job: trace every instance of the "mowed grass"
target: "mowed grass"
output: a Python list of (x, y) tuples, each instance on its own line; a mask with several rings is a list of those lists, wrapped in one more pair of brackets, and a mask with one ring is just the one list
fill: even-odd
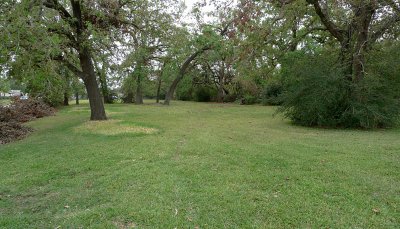
[(152, 103), (141, 106), (116, 104), (107, 106), (107, 112), (112, 122), (87, 127), (89, 112), (87, 104), (61, 109), (55, 116), (28, 123), (37, 130), (26, 139), (7, 145), (0, 146), (0, 228), (7, 228), (355, 228), (400, 228), (400, 129), (374, 131), (317, 129), (294, 126), (279, 116), (273, 117), (275, 107), (251, 106), (181, 102), (174, 102), (168, 107)]

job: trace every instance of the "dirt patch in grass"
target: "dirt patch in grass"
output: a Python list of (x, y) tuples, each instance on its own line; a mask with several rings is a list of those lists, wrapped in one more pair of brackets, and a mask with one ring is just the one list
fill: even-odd
[(89, 121), (82, 124), (74, 129), (77, 132), (85, 133), (89, 133), (105, 135), (112, 135), (110, 136), (129, 133), (140, 134), (152, 134), (158, 132), (158, 130), (154, 128), (145, 127), (136, 125), (122, 123), (120, 120), (108, 120), (106, 121)]

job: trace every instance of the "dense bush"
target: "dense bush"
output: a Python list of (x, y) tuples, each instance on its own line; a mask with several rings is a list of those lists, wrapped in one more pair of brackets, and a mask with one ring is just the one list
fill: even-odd
[(349, 116), (355, 117), (362, 127), (391, 127), (399, 124), (400, 114), (400, 66), (399, 62), (400, 58), (400, 44), (394, 45), (389, 43), (375, 48), (377, 49), (368, 55), (366, 70), (367, 74), (363, 82), (355, 87), (354, 98), (351, 105), (353, 109), (349, 111)]
[(280, 105), (283, 103), (282, 98), (283, 87), (281, 82), (277, 81), (272, 81), (274, 82), (269, 82), (265, 88), (262, 97), (262, 101), (263, 105)]
[(245, 94), (239, 101), (241, 105), (252, 105), (258, 103), (259, 103), (259, 101), (258, 97), (250, 94)]
[(239, 78), (238, 80), (237, 78), (233, 84), (234, 86), (232, 92), (232, 99), (235, 95), (236, 98), (236, 102), (241, 104), (244, 105), (248, 105), (255, 104), (260, 102), (260, 91), (258, 86), (252, 79), (248, 78)]
[[(296, 52), (287, 56), (282, 65), (282, 74), (284, 90), (283, 97), (283, 103), (280, 110), (287, 117), (297, 124), (308, 126), (333, 127), (360, 128), (367, 128), (390, 127), (396, 124), (400, 112), (398, 88), (399, 72), (386, 75), (380, 72), (381, 67), (370, 67), (369, 72), (361, 83), (353, 84), (345, 78), (337, 61), (337, 56), (326, 52), (312, 53)], [(382, 65), (386, 65), (388, 57), (382, 55), (381, 58)]]
[(213, 88), (212, 88), (205, 86), (201, 86), (197, 88), (196, 89), (194, 93), (194, 97), (195, 101), (200, 102), (207, 102), (214, 101), (216, 97), (217, 91)]
[(192, 80), (190, 77), (184, 77), (178, 85), (178, 86), (176, 90), (176, 96), (178, 100), (186, 101), (190, 101), (194, 100)]

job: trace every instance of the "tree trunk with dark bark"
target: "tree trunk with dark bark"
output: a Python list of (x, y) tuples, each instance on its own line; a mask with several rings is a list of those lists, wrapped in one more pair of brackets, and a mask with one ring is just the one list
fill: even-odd
[(79, 105), (79, 94), (77, 91), (75, 94), (75, 104), (78, 105)]
[(82, 70), (81, 77), (84, 82), (87, 91), (91, 112), (91, 120), (107, 120), (103, 101), (98, 85), (94, 68), (90, 51), (88, 45), (88, 41), (86, 27), (85, 22), (83, 18), (81, 6), (81, 2), (76, 0), (71, 0), (71, 5), (73, 13), (73, 16), (76, 21), (75, 26), (77, 39), (76, 42), (77, 49), (79, 56), (80, 65)]
[(159, 103), (160, 99), (161, 86), (162, 82), (161, 75), (163, 74), (160, 74), (158, 78), (157, 88), (156, 97), (156, 103)]
[(113, 102), (113, 101), (110, 95), (110, 91), (107, 84), (107, 77), (106, 73), (107, 63), (104, 62), (106, 61), (102, 61), (102, 67), (101, 67), (97, 64), (99, 63), (94, 60), (94, 66), (95, 66), (98, 77), (100, 83), (101, 91), (103, 98), (104, 103), (108, 104), (112, 104)]
[[(341, 28), (332, 21), (329, 16), (321, 6), (319, 0), (307, 0), (307, 2), (313, 5), (315, 11), (330, 34), (340, 42), (341, 46), (341, 64), (345, 74), (346, 80), (357, 83), (364, 79), (365, 74), (364, 70), (365, 60), (365, 55), (367, 51), (367, 47), (369, 42), (369, 31), (371, 26), (371, 22), (376, 9), (376, 5), (372, 0), (364, 3), (360, 2), (359, 4), (351, 6), (354, 14), (352, 21), (348, 23), (347, 28)], [(371, 42), (373, 42), (372, 38)]]
[(184, 74), (183, 72), (180, 72), (178, 76), (172, 83), (167, 93), (164, 101), (164, 105), (170, 105), (170, 101), (171, 101), (175, 92), (176, 88), (179, 83), (183, 78)]
[(223, 103), (224, 101), (224, 92), (223, 85), (219, 84), (221, 85), (218, 85), (218, 89), (217, 100), (218, 103)]
[(64, 96), (63, 105), (65, 106), (69, 106), (69, 99), (67, 91), (66, 93), (65, 91)]
[(103, 101), (98, 85), (91, 56), (89, 51), (86, 47), (82, 47), (80, 51), (79, 56), (81, 68), (82, 68), (84, 85), (85, 85), (88, 95), (89, 102), (91, 111), (91, 120), (105, 120), (107, 119), (106, 115)]

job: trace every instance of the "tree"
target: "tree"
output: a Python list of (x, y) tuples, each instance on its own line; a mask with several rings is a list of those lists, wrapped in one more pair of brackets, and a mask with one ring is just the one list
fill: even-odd
[(341, 59), (342, 65), (345, 72), (346, 76), (349, 81), (360, 82), (365, 77), (365, 55), (380, 38), (392, 28), (394, 24), (400, 22), (400, 9), (399, 2), (392, 0), (376, 1), (378, 0), (368, 0), (364, 1), (356, 0), (348, 0), (339, 2), (333, 1), (307, 0), (308, 3), (312, 5), (321, 22), (335, 39), (340, 43)]
[(228, 28), (232, 25), (233, 21), (229, 21), (223, 27), (218, 29), (219, 33), (213, 30), (212, 26), (205, 26), (203, 29), (202, 34), (198, 35), (194, 41), (188, 41), (189, 45), (191, 51), (193, 48), (196, 52), (191, 53), (185, 58), (183, 62), (180, 66), (177, 76), (172, 83), (167, 93), (165, 98), (164, 105), (169, 105), (172, 98), (179, 83), (184, 77), (188, 70), (193, 66), (192, 63), (197, 57), (201, 55), (207, 51), (212, 49), (220, 45), (219, 43), (222, 36), (223, 36), (228, 32)]
[(90, 41), (91, 29), (93, 25), (104, 23), (111, 23), (114, 21), (100, 21), (103, 19), (96, 16), (96, 10), (88, 6), (91, 3), (87, 2), (86, 4), (78, 0), (71, 0), (69, 5), (72, 11), (72, 15), (58, 0), (46, 0), (43, 4), (46, 8), (54, 10), (58, 13), (62, 22), (61, 28), (56, 29), (49, 28), (50, 32), (54, 32), (60, 35), (66, 36), (68, 39), (68, 47), (75, 50), (71, 53), (76, 53), (79, 60), (80, 69), (78, 68), (66, 59), (62, 58), (68, 68), (83, 80), (87, 91), (91, 110), (91, 120), (103, 120), (107, 119), (105, 112), (104, 106), (98, 86), (92, 58), (92, 54)]
[[(131, 102), (135, 97), (135, 104), (143, 104), (143, 86), (148, 81), (156, 81), (150, 74), (157, 72), (161, 61), (166, 54), (166, 50), (171, 41), (171, 33), (179, 29), (175, 23), (179, 18), (182, 12), (182, 7), (174, 1), (147, 1), (143, 0), (137, 7), (135, 12), (138, 16), (132, 19), (133, 27), (128, 31), (124, 32), (123, 46), (128, 50), (125, 54), (124, 60), (120, 68), (131, 73), (127, 75), (133, 79), (124, 79), (124, 88), (127, 93), (125, 102)], [(137, 87), (134, 89), (129, 89), (129, 85)], [(133, 90), (136, 92), (133, 97)]]

